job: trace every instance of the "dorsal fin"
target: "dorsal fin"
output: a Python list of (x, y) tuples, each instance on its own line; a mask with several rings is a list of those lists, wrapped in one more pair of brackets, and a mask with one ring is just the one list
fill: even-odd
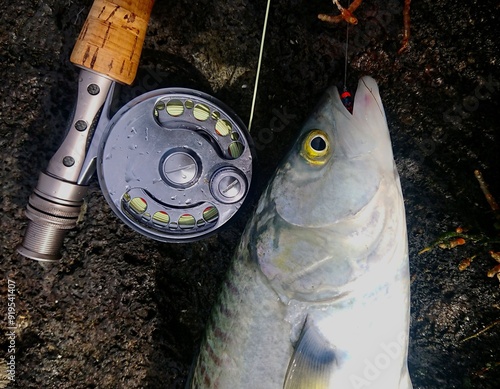
[(314, 324), (311, 320), (306, 319), (305, 323), (291, 359), (288, 367), (283, 389), (328, 389), (332, 372), (334, 371), (336, 362), (335, 351), (333, 347)]

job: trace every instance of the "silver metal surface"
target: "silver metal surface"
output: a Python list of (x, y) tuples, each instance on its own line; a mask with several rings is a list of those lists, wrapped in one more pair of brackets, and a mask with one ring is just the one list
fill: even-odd
[(213, 196), (222, 203), (229, 204), (235, 203), (241, 200), (246, 195), (247, 189), (246, 179), (238, 170), (231, 167), (224, 167), (215, 172), (212, 177), (212, 181), (210, 186)]
[(114, 98), (116, 86), (116, 83), (113, 82), (110, 87), (100, 115), (99, 120), (93, 135), (92, 140), (88, 148), (84, 162), (77, 181), (78, 185), (86, 185), (95, 172), (96, 168), (97, 155), (104, 130), (111, 120), (111, 108)]
[[(87, 147), (89, 140), (91, 126), (98, 112), (102, 108), (110, 88), (113, 81), (96, 73), (81, 69), (79, 74), (78, 93), (78, 98), (74, 116), (65, 139), (55, 154), (51, 159), (46, 172), (65, 181), (76, 183), (81, 172), (86, 155)], [(65, 159), (73, 159), (73, 163), (68, 166), (64, 163)]]
[(176, 151), (169, 154), (165, 159), (163, 163), (163, 174), (169, 184), (177, 187), (184, 188), (191, 186), (195, 181), (199, 169), (199, 165), (195, 159), (190, 153), (183, 151)]
[(50, 161), (47, 170), (40, 174), (39, 181), (27, 205), (26, 216), (30, 220), (22, 243), (17, 249), (20, 254), (29, 258), (42, 261), (52, 261), (60, 258), (60, 249), (67, 230), (74, 228), (76, 224), (87, 188), (85, 182), (77, 180), (81, 173), (85, 158), (87, 145), (92, 135), (90, 132), (92, 124), (105, 101), (112, 83), (110, 79), (104, 77), (86, 70), (80, 70), (77, 105), (67, 134), (62, 144)]
[[(120, 110), (109, 122), (103, 133), (97, 157), (97, 170), (103, 194), (114, 211), (123, 221), (135, 230), (151, 238), (162, 241), (186, 241), (198, 239), (213, 232), (227, 222), (241, 206), (248, 192), (252, 174), (252, 155), (246, 128), (238, 117), (221, 102), (210, 96), (196, 90), (169, 88), (151, 92), (134, 99)], [(100, 122), (97, 131), (101, 132)]]

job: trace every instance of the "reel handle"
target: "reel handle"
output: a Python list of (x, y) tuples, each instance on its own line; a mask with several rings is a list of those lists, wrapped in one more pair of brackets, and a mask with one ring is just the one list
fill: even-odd
[(151, 11), (155, 0), (137, 0), (133, 1), (119, 0), (95, 0), (79, 35), (72, 53), (70, 59), (74, 64), (105, 76), (121, 83), (130, 85), (135, 78)]

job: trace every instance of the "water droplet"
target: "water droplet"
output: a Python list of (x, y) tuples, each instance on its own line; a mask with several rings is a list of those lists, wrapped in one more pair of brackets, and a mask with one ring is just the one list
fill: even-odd
[(174, 196), (171, 196), (171, 200), (176, 200), (177, 196), (176, 195), (172, 195)]
[(127, 139), (129, 139), (135, 136), (137, 133), (136, 129), (133, 127), (132, 126), (130, 133), (127, 137)]
[(134, 150), (137, 149), (138, 145), (137, 147), (137, 144), (133, 144), (135, 145), (130, 145), (129, 148), (130, 150)]
[(189, 204), (193, 201), (189, 198), (187, 199), (186, 199), (185, 203), (188, 204)]
[(106, 155), (105, 159), (108, 160), (112, 158), (112, 154), (110, 153)]

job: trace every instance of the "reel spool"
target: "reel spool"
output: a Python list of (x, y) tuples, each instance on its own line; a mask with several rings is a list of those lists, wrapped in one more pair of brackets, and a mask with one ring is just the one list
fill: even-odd
[(252, 173), (252, 158), (250, 142), (244, 124), (231, 110), (218, 100), (204, 93), (190, 89), (168, 88), (149, 92), (134, 99), (119, 110), (106, 125), (97, 156), (97, 172), (103, 194), (113, 210), (124, 222), (137, 232), (160, 241), (189, 241), (201, 238), (213, 232), (227, 222), (238, 210), (248, 194)]

